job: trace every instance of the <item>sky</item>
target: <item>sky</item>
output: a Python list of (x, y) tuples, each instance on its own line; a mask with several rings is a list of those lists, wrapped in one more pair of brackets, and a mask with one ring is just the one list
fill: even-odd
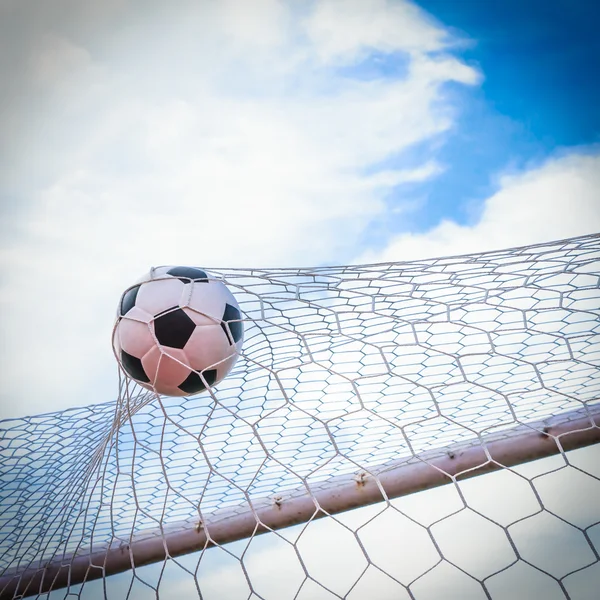
[(600, 230), (600, 173), (599, 132), (596, 36), (591, 24), (599, 8), (577, 2), (502, 2), (491, 8), (481, 2), (362, 0), (177, 2), (114, 0), (98, 3), (69, 0), (2, 0), (0, 7), (0, 80), (11, 84), (1, 86), (0, 142), (2, 359), (7, 368), (0, 415), (17, 416), (113, 399), (117, 381), (108, 339), (119, 293), (155, 264), (188, 264), (204, 266), (305, 266), (401, 260), (477, 251), (552, 240)]
[(600, 147), (598, 5), (584, 0), (475, 1), (314, 0), (309, 2), (268, 0), (181, 0), (175, 4), (155, 0), (0, 0), (0, 328), (4, 386), (0, 392), (0, 419), (113, 400), (117, 393), (117, 370), (109, 343), (115, 310), (121, 292), (154, 264), (188, 264), (206, 267), (306, 266), (404, 260), (511, 247), (600, 231)]

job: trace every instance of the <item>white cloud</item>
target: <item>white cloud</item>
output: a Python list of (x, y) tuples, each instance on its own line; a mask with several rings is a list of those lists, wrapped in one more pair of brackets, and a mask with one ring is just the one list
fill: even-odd
[(390, 2), (386, 0), (323, 0), (317, 4), (316, 9), (307, 21), (307, 31), (316, 48), (319, 55), (325, 62), (353, 62), (359, 56), (373, 49), (385, 52), (413, 52), (418, 53), (443, 49), (448, 44), (448, 37), (445, 31), (429, 21), (426, 14), (413, 4), (403, 1)]
[(543, 242), (600, 231), (600, 154), (575, 153), (549, 160), (543, 165), (524, 172), (501, 177), (498, 182), (499, 190), (484, 202), (481, 214), (477, 221), (471, 225), (461, 225), (449, 220), (444, 220), (435, 227), (422, 233), (408, 233), (396, 236), (381, 251), (367, 251), (356, 259), (356, 263), (398, 261), (485, 251)]
[(72, 73), (84, 68), (90, 63), (91, 59), (89, 52), (66, 39), (55, 35), (47, 34), (42, 36), (39, 46), (34, 51), (30, 59), (33, 77), (34, 81), (44, 85), (55, 85)]
[[(451, 55), (447, 32), (407, 2), (316, 2), (295, 13), (287, 3), (265, 0), (258, 3), (184, 3), (178, 9), (143, 11), (135, 0), (78, 12), (77, 22), (60, 29), (60, 13), (74, 8), (65, 0), (17, 37), (33, 41), (22, 50), (29, 70), (18, 80), (22, 93), (45, 92), (44, 113), (31, 118), (14, 103), (9, 115), (11, 150), (0, 176), (20, 206), (2, 213), (4, 235), (0, 250), (3, 278), (0, 294), (6, 379), (2, 390), (3, 414), (31, 413), (114, 399), (117, 375), (109, 341), (115, 303), (123, 288), (154, 264), (175, 263), (224, 266), (306, 265), (348, 261), (359, 253), (354, 242), (374, 219), (386, 218), (386, 194), (401, 183), (427, 181), (442, 170), (434, 155), (410, 168), (374, 171), (371, 167), (419, 143), (437, 140), (454, 125), (454, 110), (442, 91), (446, 82), (478, 83), (478, 73)], [(444, 222), (427, 234), (398, 236), (384, 251), (363, 253), (359, 261), (397, 260), (529, 243), (598, 229), (597, 158), (576, 155), (500, 182), (503, 189), (486, 203), (481, 221), (470, 227)], [(334, 66), (362, 60), (370, 50), (405, 52), (410, 59), (405, 77), (366, 80), (339, 75)], [(390, 209), (400, 213), (414, 208), (414, 200)]]
[[(433, 140), (453, 125), (453, 108), (443, 96), (442, 87), (448, 80), (474, 84), (478, 73), (451, 56), (444, 56), (447, 33), (407, 2), (338, 3), (325, 0), (301, 7), (276, 0), (184, 3), (176, 9), (157, 6), (151, 11), (137, 1), (108, 3), (106, 10), (78, 10), (72, 24), (67, 17), (71, 2), (63, 0), (51, 12), (44, 9), (30, 30), (23, 11), (15, 49), (22, 38), (31, 40), (30, 47), (20, 48), (30, 62), (20, 82), (22, 93), (45, 92), (44, 113), (28, 120), (14, 102), (9, 116), (13, 143), (3, 179), (21, 206), (3, 215), (6, 232), (0, 251), (5, 280), (1, 290), (6, 381), (1, 394), (8, 414), (43, 411), (113, 399), (116, 392), (116, 372), (109, 341), (114, 307), (121, 290), (152, 264), (246, 265), (311, 264), (335, 261), (353, 255), (355, 238), (386, 209), (385, 196), (398, 183), (426, 180), (440, 171), (433, 158), (412, 168), (375, 172), (367, 168), (416, 143)], [(369, 50), (407, 52), (411, 57), (406, 78), (364, 81), (337, 74), (334, 65), (359, 61)]]

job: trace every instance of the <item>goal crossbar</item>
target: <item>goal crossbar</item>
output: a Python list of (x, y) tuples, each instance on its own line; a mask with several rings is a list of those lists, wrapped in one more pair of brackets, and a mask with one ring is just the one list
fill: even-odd
[(293, 490), (279, 496), (250, 501), (242, 506), (216, 510), (202, 522), (195, 518), (137, 534), (127, 543), (122, 541), (99, 548), (92, 548), (25, 570), (9, 570), (0, 577), (0, 600), (37, 595), (55, 589), (79, 584), (211, 547), (228, 543), (364, 506), (397, 498), (457, 481), (595, 444), (600, 443), (600, 404), (593, 403), (587, 408), (481, 436), (477, 439), (448, 446), (383, 465), (374, 472), (360, 471), (351, 476), (334, 477), (323, 483)]

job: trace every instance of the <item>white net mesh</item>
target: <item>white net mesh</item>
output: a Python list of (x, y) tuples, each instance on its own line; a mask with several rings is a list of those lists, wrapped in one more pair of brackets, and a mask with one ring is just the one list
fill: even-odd
[[(600, 446), (567, 452), (600, 441), (600, 235), (523, 248), (466, 256), (403, 263), (303, 269), (210, 269), (211, 274), (223, 279), (241, 304), (246, 334), (243, 352), (230, 377), (205, 394), (184, 398), (157, 397), (122, 379), (118, 402), (2, 422), (0, 546), (0, 598), (49, 595), (53, 597), (168, 598), (516, 598), (514, 585), (559, 598), (600, 583)], [(550, 541), (561, 550), (559, 558), (548, 551)], [(400, 498), (442, 484), (446, 487)], [(474, 480), (467, 477), (500, 469)]]

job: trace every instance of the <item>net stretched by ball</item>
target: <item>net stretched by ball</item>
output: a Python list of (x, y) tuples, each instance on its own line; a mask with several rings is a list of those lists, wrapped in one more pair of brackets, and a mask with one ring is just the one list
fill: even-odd
[[(147, 313), (148, 348), (115, 347), (122, 366), (118, 401), (3, 422), (0, 533), (0, 598), (49, 597), (168, 598), (434, 598), (445, 592), (463, 598), (515, 598), (514, 582), (545, 597), (568, 598), (600, 579), (600, 535), (598, 449), (600, 433), (600, 236), (595, 235), (488, 253), (397, 263), (308, 268), (202, 269), (207, 278), (157, 271), (177, 295), (177, 302), (155, 308), (140, 287), (120, 304), (120, 319), (136, 308)], [(192, 321), (171, 341), (182, 382), (173, 375), (166, 390), (183, 394), (155, 394), (161, 364), (144, 358), (164, 337), (155, 326), (162, 316)], [(201, 327), (213, 328), (229, 358), (227, 377), (205, 376), (214, 363), (191, 364), (185, 346)], [(204, 306), (181, 303), (181, 294), (209, 284), (209, 278), (229, 290), (212, 313)], [(202, 387), (186, 392), (188, 376)], [(120, 350), (138, 360), (127, 365)], [(551, 545), (571, 550), (552, 555)]]

